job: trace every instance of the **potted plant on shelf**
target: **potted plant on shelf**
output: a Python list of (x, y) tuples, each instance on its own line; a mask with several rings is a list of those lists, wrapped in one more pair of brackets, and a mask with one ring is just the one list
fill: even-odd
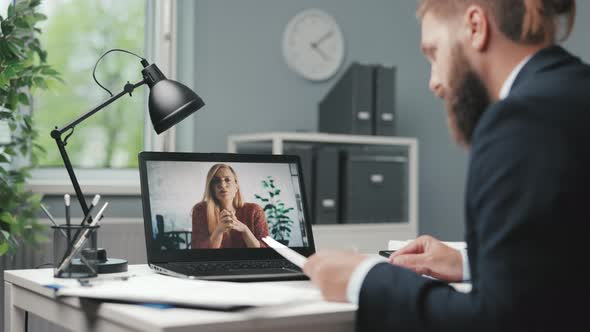
[(292, 207), (286, 207), (279, 197), (281, 190), (275, 186), (273, 177), (269, 176), (266, 179), (262, 180), (262, 185), (269, 197), (264, 197), (255, 193), (255, 198), (261, 201), (269, 224), (269, 231), (272, 238), (285, 245), (287, 245), (291, 236), (291, 230), (294, 223), (290, 216), (287, 214), (295, 208)]
[(37, 11), (41, 0), (18, 0), (9, 4), (6, 17), (0, 17), (0, 255), (7, 253), (14, 253), (20, 243), (34, 245), (39, 243), (44, 228), (35, 220), (40, 203), (40, 197), (26, 188), (26, 182), (30, 177), (30, 172), (37, 164), (38, 154), (44, 152), (42, 148), (34, 142), (38, 134), (33, 125), (31, 110), (31, 96), (37, 89), (47, 89), (49, 80), (60, 79), (58, 73), (46, 64), (47, 54), (41, 46), (38, 36), (42, 31), (36, 25), (47, 17)]

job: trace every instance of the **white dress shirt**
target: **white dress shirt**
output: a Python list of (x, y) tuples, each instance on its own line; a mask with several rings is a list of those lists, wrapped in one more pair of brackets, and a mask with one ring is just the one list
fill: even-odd
[[(373, 267), (378, 264), (387, 261), (383, 258), (372, 257), (363, 261), (353, 272), (347, 286), (347, 300), (351, 303), (358, 304), (361, 287), (366, 276)], [(499, 99), (501, 100), (507, 97), (519, 73), (532, 57), (534, 55), (529, 55), (520, 62), (512, 71), (503, 84), (499, 93)], [(459, 249), (462, 258), (463, 276), (463, 280), (470, 280), (470, 268), (466, 249)]]

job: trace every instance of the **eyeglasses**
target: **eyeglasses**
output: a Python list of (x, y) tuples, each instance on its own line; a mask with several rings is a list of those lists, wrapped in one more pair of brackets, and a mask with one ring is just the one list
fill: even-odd
[(221, 186), (222, 182), (223, 182), (226, 184), (230, 184), (234, 182), (234, 180), (233, 179), (229, 177), (221, 178), (217, 177), (213, 177), (213, 178), (211, 181), (211, 185), (216, 186)]

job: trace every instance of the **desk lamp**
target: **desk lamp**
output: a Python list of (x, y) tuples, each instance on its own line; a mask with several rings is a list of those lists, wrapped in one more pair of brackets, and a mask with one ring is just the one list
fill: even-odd
[[(148, 105), (150, 117), (155, 131), (160, 134), (181, 121), (204, 106), (204, 102), (196, 93), (186, 86), (178, 82), (168, 79), (155, 64), (149, 64), (147, 60), (134, 53), (121, 49), (111, 49), (103, 54), (97, 61), (93, 71), (93, 78), (98, 85), (109, 93), (111, 97), (93, 109), (85, 113), (61, 128), (55, 127), (50, 136), (55, 140), (84, 215), (88, 215), (89, 209), (77, 179), (65, 148), (69, 138), (73, 133), (75, 126), (121, 97), (128, 93), (131, 97), (134, 89), (145, 84), (150, 88)], [(143, 68), (141, 71), (143, 79), (136, 83), (126, 83), (122, 91), (114, 95), (97, 81), (95, 74), (97, 65), (104, 56), (113, 51), (128, 53), (139, 58)], [(99, 263), (97, 273), (113, 273), (127, 271), (127, 261), (122, 259), (107, 259), (106, 250), (99, 248), (96, 253)], [(91, 248), (97, 248), (96, 231), (91, 238)], [(62, 134), (69, 132), (62, 141)]]

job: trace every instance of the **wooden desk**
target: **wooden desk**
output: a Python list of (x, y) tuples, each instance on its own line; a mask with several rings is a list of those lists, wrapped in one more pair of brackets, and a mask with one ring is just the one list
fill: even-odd
[[(141, 305), (106, 303), (95, 305), (82, 301), (77, 298), (56, 298), (52, 289), (43, 286), (54, 282), (52, 269), (40, 269), (36, 270), (19, 270), (5, 271), (5, 318), (4, 327), (6, 332), (24, 332), (25, 311), (29, 311), (53, 323), (74, 331), (175, 331), (270, 331), (292, 332), (333, 331), (354, 331), (356, 305), (325, 302), (310, 303), (271, 308), (260, 308), (233, 313), (188, 309), (156, 309)], [(129, 265), (129, 273), (149, 273), (148, 265)], [(313, 287), (309, 281), (280, 282), (291, 287)]]

